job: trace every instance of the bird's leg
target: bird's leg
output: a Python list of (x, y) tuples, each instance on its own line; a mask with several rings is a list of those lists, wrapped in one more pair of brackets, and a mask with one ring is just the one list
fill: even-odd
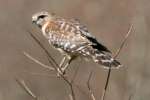
[(58, 71), (57, 76), (59, 76), (59, 74), (63, 74), (62, 68), (66, 60), (67, 56), (64, 56), (59, 65), (59, 68), (56, 70)]
[(65, 66), (61, 68), (61, 69), (64, 75), (65, 73), (66, 68), (67, 69), (71, 62), (77, 58), (76, 56), (71, 56), (73, 57), (69, 57), (69, 59), (65, 65)]
[(59, 65), (59, 66), (61, 69), (64, 64), (67, 57), (65, 56), (64, 56)]

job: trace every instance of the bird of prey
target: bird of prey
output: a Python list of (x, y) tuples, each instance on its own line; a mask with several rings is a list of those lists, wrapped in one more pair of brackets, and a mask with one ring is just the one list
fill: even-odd
[(118, 68), (122, 65), (120, 63), (111, 56), (111, 52), (94, 37), (88, 30), (84, 25), (82, 25), (78, 19), (66, 19), (47, 12), (46, 11), (42, 11), (42, 12), (35, 13), (32, 17), (32, 22), (38, 26), (41, 29), (42, 33), (49, 43), (51, 45), (56, 49), (60, 51), (64, 56), (60, 64), (60, 67), (63, 72), (65, 72), (65, 70), (71, 62), (77, 58), (78, 57), (88, 58), (88, 59), (92, 60), (97, 63), (104, 66), (104, 68), (109, 68), (111, 65), (111, 68)]

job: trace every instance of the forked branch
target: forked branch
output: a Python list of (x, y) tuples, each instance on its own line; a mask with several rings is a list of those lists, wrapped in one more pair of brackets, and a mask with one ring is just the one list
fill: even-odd
[(24, 55), (31, 60), (45, 68), (51, 70), (56, 70), (54, 68), (44, 64), (31, 56), (31, 55), (26, 52), (23, 52)]
[[(124, 39), (121, 44), (116, 53), (114, 56), (114, 59), (116, 59), (119, 55), (121, 51), (123, 48), (123, 47), (125, 44), (130, 34), (132, 29), (133, 29), (133, 25), (131, 25), (125, 37), (124, 38)], [(105, 97), (107, 89), (109, 83), (111, 72), (111, 65), (110, 68), (109, 67), (107, 77), (104, 89), (102, 93), (101, 100), (105, 100)]]
[(57, 64), (55, 60), (44, 46), (31, 32), (27, 31), (30, 35), (36, 42), (44, 51), (46, 54), (48, 58), (49, 63), (53, 66), (54, 70), (58, 73), (60, 78), (61, 78), (69, 85), (71, 92), (71, 94), (69, 94), (70, 100), (75, 100), (75, 94), (73, 89), (73, 85), (72, 84), (67, 77), (63, 75), (61, 69), (58, 64)]

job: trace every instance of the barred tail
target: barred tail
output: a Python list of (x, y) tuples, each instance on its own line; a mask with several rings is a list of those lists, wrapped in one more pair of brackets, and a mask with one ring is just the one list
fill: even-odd
[(97, 63), (101, 64), (105, 66), (104, 68), (109, 68), (111, 66), (113, 68), (117, 68), (121, 67), (121, 66), (120, 62), (119, 62), (111, 57), (111, 56), (102, 52), (95, 52), (92, 58), (93, 58), (93, 60)]
[(78, 49), (83, 56), (88, 56), (94, 60), (94, 62), (98, 63), (99, 64), (104, 65), (104, 68), (109, 68), (111, 65), (111, 68), (117, 68), (121, 67), (121, 66), (120, 62), (119, 62), (111, 57), (108, 53), (103, 52), (93, 48), (94, 47), (88, 46), (84, 47)]

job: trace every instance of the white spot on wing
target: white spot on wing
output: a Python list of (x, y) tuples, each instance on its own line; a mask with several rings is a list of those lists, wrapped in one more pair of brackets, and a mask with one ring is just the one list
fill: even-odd
[(86, 54), (89, 55), (91, 54), (87, 51)]
[(73, 27), (71, 27), (71, 32), (74, 32), (75, 30), (75, 28)]
[(103, 63), (107, 62), (111, 63), (113, 61), (109, 60), (101, 60)]
[(69, 27), (68, 23), (65, 28), (65, 31), (68, 31)]
[(72, 49), (73, 48), (77, 46), (74, 44), (73, 45), (72, 44), (70, 48)]
[(79, 51), (83, 49), (84, 48), (86, 47), (84, 46), (82, 46), (78, 48), (77, 51)]
[(67, 42), (64, 46), (65, 49), (67, 49), (70, 44), (70, 42)]
[(65, 25), (65, 23), (64, 21), (61, 25), (60, 29), (62, 30)]

